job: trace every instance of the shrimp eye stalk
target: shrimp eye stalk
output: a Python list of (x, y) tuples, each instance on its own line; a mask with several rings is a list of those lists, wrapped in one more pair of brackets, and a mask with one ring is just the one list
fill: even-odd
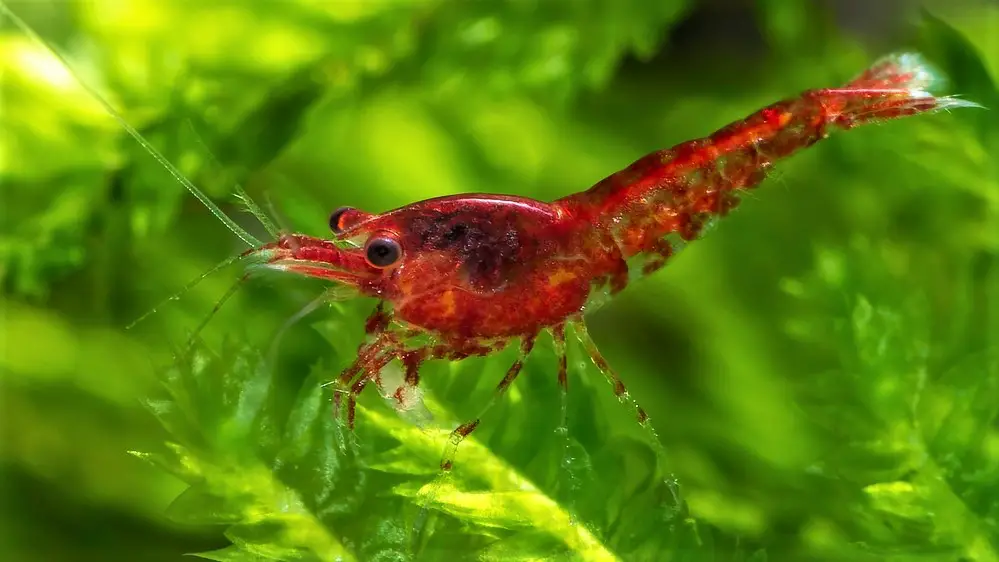
[(345, 229), (343, 223), (343, 219), (346, 212), (353, 210), (353, 208), (344, 206), (337, 209), (332, 212), (329, 219), (329, 224), (331, 231), (335, 234), (341, 234)]
[(378, 268), (385, 268), (397, 263), (402, 256), (402, 249), (399, 243), (394, 239), (383, 236), (376, 236), (368, 240), (365, 246), (365, 257), (367, 262), (372, 266)]

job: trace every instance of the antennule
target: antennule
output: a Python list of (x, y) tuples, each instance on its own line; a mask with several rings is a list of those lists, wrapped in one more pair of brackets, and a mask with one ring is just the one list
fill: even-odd
[(155, 313), (164, 306), (173, 301), (179, 300), (183, 295), (209, 276), (245, 258), (248, 254), (241, 254), (229, 258), (218, 264), (188, 283), (181, 289), (177, 292), (161, 302), (125, 327), (126, 332), (144, 320)]
[(250, 234), (227, 215), (202, 192), (187, 179), (183, 174), (122, 117), (120, 113), (94, 88), (83, 80), (62, 54), (53, 46), (40, 36), (25, 22), (10, 10), (6, 3), (0, 0), (0, 12), (6, 16), (30, 38), (45, 48), (59, 61), (74, 78), (105, 110), (132, 137), (178, 181), (191, 193), (232, 232), (251, 247), (258, 247), (262, 245), (261, 241)]
[[(264, 227), (273, 238), (277, 238), (280, 233), (271, 220), (252, 199), (242, 186), (237, 182), (235, 186), (236, 197), (243, 203), (246, 208)], [(188, 118), (185, 121), (199, 146), (212, 162), (215, 167), (221, 169), (222, 166), (203, 140), (197, 131), (192, 120)]]
[(235, 294), (242, 284), (248, 280), (252, 273), (248, 271), (241, 276), (223, 295), (216, 303), (211, 311), (198, 325), (191, 334), (187, 345), (183, 353), (179, 358), (186, 358), (194, 348), (197, 338), (213, 317), (231, 297)]

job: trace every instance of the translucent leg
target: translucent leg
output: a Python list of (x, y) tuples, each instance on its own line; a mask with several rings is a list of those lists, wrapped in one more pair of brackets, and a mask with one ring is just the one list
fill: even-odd
[(649, 251), (649, 256), (642, 268), (642, 275), (649, 275), (664, 267), (674, 252), (673, 244), (667, 238), (662, 238), (655, 241)]
[[(341, 372), (340, 376), (333, 382), (335, 386), (334, 395), (334, 416), (339, 419), (342, 400), (342, 396), (346, 394), (351, 404), (356, 403), (356, 395), (360, 390), (354, 391), (354, 387), (349, 386), (355, 377), (359, 377), (359, 382), (376, 376), (381, 369), (396, 356), (398, 351), (395, 339), (391, 334), (383, 332), (376, 337), (374, 341), (360, 345), (357, 357), (353, 363)], [(348, 425), (352, 430), (353, 424), (351, 412), (348, 412)]]
[(570, 512), (574, 512), (577, 483), (575, 476), (572, 471), (572, 459), (570, 455), (570, 449), (571, 445), (568, 422), (568, 382), (567, 357), (565, 333), (565, 326), (561, 324), (552, 328), (552, 334), (555, 354), (558, 364), (558, 381), (560, 389), (560, 411), (559, 424), (556, 429), (556, 433), (561, 436), (561, 452), (560, 465), (561, 469), (559, 473), (561, 488), (565, 490), (564, 498), (570, 508)]
[(419, 388), (419, 371), (423, 363), (430, 355), (430, 349), (426, 348), (403, 351), (400, 358), (405, 370), (403, 379), (390, 395), (383, 393), (385, 397), (391, 399), (394, 407), (399, 414), (412, 423), (422, 428), (432, 419), (432, 415), (424, 403)]
[[(626, 403), (635, 411), (638, 422), (647, 433), (660, 464), (664, 469), (668, 467), (666, 453), (655, 430), (652, 426), (644, 409), (629, 395), (623, 382), (599, 351), (595, 343), (589, 335), (582, 318), (576, 318), (570, 323), (595, 366), (612, 386), (615, 394), (622, 403)], [(667, 486), (674, 500), (677, 510), (682, 509), (682, 505), (676, 478), (671, 474), (664, 478), (664, 482)]]
[(348, 392), (347, 414), (347, 421), (348, 429), (353, 430), (355, 425), (355, 418), (357, 397), (369, 382), (376, 379), (380, 371), (390, 362), (395, 358), (395, 353), (390, 351), (379, 356), (373, 361), (362, 369), (362, 374), (350, 388)]
[(451, 432), (441, 460), (441, 470), (447, 472), (451, 470), (458, 446), (467, 436), (473, 432), (480, 422), (481, 417), (485, 414), (498, 398), (502, 396), (521, 371), (524, 361), (533, 348), (537, 336), (532, 336), (522, 340), (518, 358), (510, 367), (504, 377), (500, 382), (490, 400), (475, 419), (464, 423)]
[(567, 469), (569, 462), (569, 450), (570, 444), (568, 430), (568, 393), (567, 370), (567, 358), (565, 334), (565, 326), (560, 324), (552, 329), (552, 334), (555, 354), (558, 362), (558, 382), (560, 389), (560, 417), (556, 432), (563, 436), (563, 450), (561, 462), (562, 467)]

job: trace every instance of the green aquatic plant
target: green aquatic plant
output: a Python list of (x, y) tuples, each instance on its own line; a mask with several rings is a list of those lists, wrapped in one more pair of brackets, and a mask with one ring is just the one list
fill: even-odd
[[(513, 356), (429, 365), (421, 407), (400, 413), (373, 390), (362, 395), (355, 438), (333, 420), (329, 382), (354, 357), (370, 302), (343, 302), (315, 311), (274, 343), (279, 327), (322, 289), (308, 282), (265, 276), (247, 285), (214, 318), (186, 356), (186, 333), (208, 313), (234, 277), (222, 272), (128, 333), (121, 328), (219, 260), (241, 250), (234, 239), (23, 34), (6, 28), (0, 39), (3, 56), (4, 142), (0, 277), (4, 285), (2, 375), (3, 551), (9, 559), (173, 559), (187, 551), (215, 560), (836, 560), (996, 560), (999, 447), (995, 430), (999, 297), (999, 99), (994, 78), (997, 60), (981, 38), (926, 15), (911, 41), (952, 80), (948, 89), (989, 109), (889, 124), (833, 140), (793, 160), (716, 230), (657, 275), (634, 286), (593, 318), (593, 335), (654, 419), (671, 465), (658, 466), (653, 448), (590, 365), (569, 363), (569, 461), (563, 465), (553, 349), (542, 339), (520, 378), (460, 449), (452, 475), (440, 481), (438, 465), (448, 429), (478, 413)], [(118, 10), (13, 2), (10, 7), (58, 44), (137, 129), (254, 236), (266, 236), (231, 194), (239, 183), (257, 200), (273, 199), (282, 223), (322, 236), (330, 209), (345, 203), (375, 210), (474, 187), (549, 198), (580, 190), (643, 153), (708, 132), (794, 89), (846, 79), (872, 55), (835, 30), (820, 13), (778, 2), (757, 3), (768, 56), (687, 52), (664, 73), (623, 58), (669, 50), (671, 26), (687, 18), (697, 2), (663, 2), (655, 15), (633, 2), (595, 2), (587, 9), (532, 12), (517, 3), (416, 2), (347, 4), (339, 11), (308, 2), (253, 6), (134, 3)], [(985, 7), (946, 19), (975, 30), (997, 12)], [(661, 478), (668, 471), (680, 481), (686, 508), (675, 512)]]

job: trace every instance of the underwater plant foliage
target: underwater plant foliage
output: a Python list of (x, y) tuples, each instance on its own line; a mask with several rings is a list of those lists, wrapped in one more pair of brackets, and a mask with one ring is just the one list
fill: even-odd
[[(125, 326), (244, 246), (116, 123), (48, 52), (6, 20), (1, 27), (0, 281), (3, 285), (0, 405), (2, 491), (0, 555), (6, 560), (179, 560), (190, 552), (211, 560), (332, 560), (999, 561), (999, 100), (999, 8), (987, 2), (892, 3), (861, 14), (816, 3), (605, 0), (534, 2), (191, 2), (164, 0), (7, 2), (10, 8), (67, 55), (79, 77), (94, 85), (168, 159), (255, 237), (268, 236), (235, 193), (239, 184), (286, 229), (326, 236), (330, 211), (345, 204), (377, 213), (440, 194), (491, 192), (554, 199), (586, 188), (649, 152), (709, 133), (765, 105), (808, 88), (839, 85), (887, 51), (918, 50), (948, 79), (947, 90), (986, 107), (890, 122), (834, 136), (786, 161), (726, 219), (657, 273), (636, 283), (587, 318), (593, 337), (649, 416), (668, 455), (663, 467), (628, 409), (619, 404), (570, 333), (568, 457), (563, 460), (553, 342), (540, 338), (521, 375), (461, 447), (449, 478), (436, 480), (447, 433), (486, 405), (517, 350), (455, 363), (431, 362), (421, 377), (422, 405), (401, 413), (372, 388), (362, 394), (353, 435), (332, 416), (332, 381), (355, 356), (373, 300), (360, 298), (324, 305), (276, 337), (286, 322), (324, 289), (323, 283), (271, 273), (251, 278), (213, 317), (189, 348), (189, 335), (242, 273), (236, 266), (213, 275), (130, 330)], [(666, 480), (678, 481), (684, 508), (676, 510)]]

